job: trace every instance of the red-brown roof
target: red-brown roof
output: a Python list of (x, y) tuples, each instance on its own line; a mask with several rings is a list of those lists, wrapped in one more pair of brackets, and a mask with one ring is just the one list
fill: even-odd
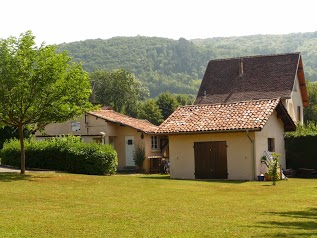
[(267, 100), (262, 100), (246, 101), (223, 104), (209, 104), (195, 105), (180, 107), (173, 113), (161, 124), (156, 132), (164, 134), (193, 133), (224, 131), (251, 130), (261, 130), (264, 126), (274, 111), (279, 107), (278, 114), (282, 114), (280, 117), (284, 123), (284, 127), (286, 131), (295, 129), (294, 123), (287, 113), (279, 99), (271, 99)]
[(108, 110), (101, 110), (89, 112), (89, 114), (93, 115), (99, 118), (105, 119), (107, 121), (120, 124), (123, 125), (128, 126), (141, 131), (145, 133), (151, 133), (155, 132), (158, 128), (157, 126), (153, 124), (146, 120), (144, 120), (133, 118), (123, 114), (121, 114), (112, 110), (106, 109)]
[(208, 104), (234, 102), (250, 100), (278, 98), (290, 98), (294, 84), (296, 74), (298, 77), (304, 106), (308, 106), (308, 100), (302, 61), (300, 53), (291, 53), (289, 54), (244, 57), (236, 58), (216, 60), (211, 60), (208, 65), (197, 96), (194, 104)]

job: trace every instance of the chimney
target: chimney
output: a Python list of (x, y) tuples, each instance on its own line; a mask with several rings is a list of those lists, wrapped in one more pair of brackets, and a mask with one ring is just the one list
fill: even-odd
[(244, 58), (240, 58), (239, 67), (239, 76), (242, 76), (244, 72), (243, 59)]

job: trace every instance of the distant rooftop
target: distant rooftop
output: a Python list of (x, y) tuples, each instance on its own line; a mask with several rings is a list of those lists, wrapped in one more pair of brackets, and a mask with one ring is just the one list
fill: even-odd
[(110, 109), (104, 109), (102, 110), (94, 111), (87, 113), (106, 120), (110, 122), (116, 123), (131, 127), (141, 131), (145, 133), (151, 133), (155, 132), (158, 128), (157, 126), (153, 124), (146, 120), (137, 119), (114, 111)]
[(308, 106), (308, 100), (302, 61), (300, 53), (288, 53), (290, 54), (264, 55), (214, 60), (209, 61), (207, 68), (194, 104), (208, 104), (234, 102), (250, 100), (266, 99), (279, 98), (286, 99), (291, 97), (291, 93), (294, 86), (295, 76), (298, 76), (304, 106)]

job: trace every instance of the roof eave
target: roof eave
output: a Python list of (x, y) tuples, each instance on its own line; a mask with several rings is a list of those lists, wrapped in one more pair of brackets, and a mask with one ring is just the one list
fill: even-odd
[(247, 128), (243, 129), (239, 129), (223, 130), (218, 130), (206, 131), (208, 130), (200, 131), (194, 131), (176, 132), (155, 132), (155, 134), (164, 135), (176, 135), (193, 134), (201, 134), (218, 133), (224, 133), (237, 132), (254, 131), (260, 131), (263, 129), (261, 128)]
[(282, 120), (284, 127), (284, 131), (287, 132), (294, 131), (296, 130), (296, 126), (293, 120), (282, 103), (283, 102), (279, 102), (275, 109), (277, 113), (279, 119), (280, 118)]
[(154, 131), (150, 131), (146, 130), (136, 127), (129, 125), (125, 123), (120, 122), (115, 120), (109, 119), (109, 118), (98, 115), (91, 112), (87, 112), (87, 114), (89, 114), (93, 116), (97, 117), (106, 121), (106, 122), (110, 122), (118, 124), (121, 126), (127, 126), (137, 130), (140, 132), (142, 132), (146, 134), (152, 134), (150, 133), (154, 134)]
[(307, 90), (306, 85), (304, 72), (303, 67), (302, 58), (300, 54), (297, 66), (297, 76), (299, 83), (299, 85), (301, 93), (303, 104), (304, 107), (308, 107), (309, 105)]

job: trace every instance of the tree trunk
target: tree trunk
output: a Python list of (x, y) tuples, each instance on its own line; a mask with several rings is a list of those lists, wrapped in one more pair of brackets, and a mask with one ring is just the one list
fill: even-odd
[(21, 174), (25, 174), (25, 156), (24, 139), (23, 128), (23, 124), (19, 124), (18, 127), (19, 136), (21, 152)]

